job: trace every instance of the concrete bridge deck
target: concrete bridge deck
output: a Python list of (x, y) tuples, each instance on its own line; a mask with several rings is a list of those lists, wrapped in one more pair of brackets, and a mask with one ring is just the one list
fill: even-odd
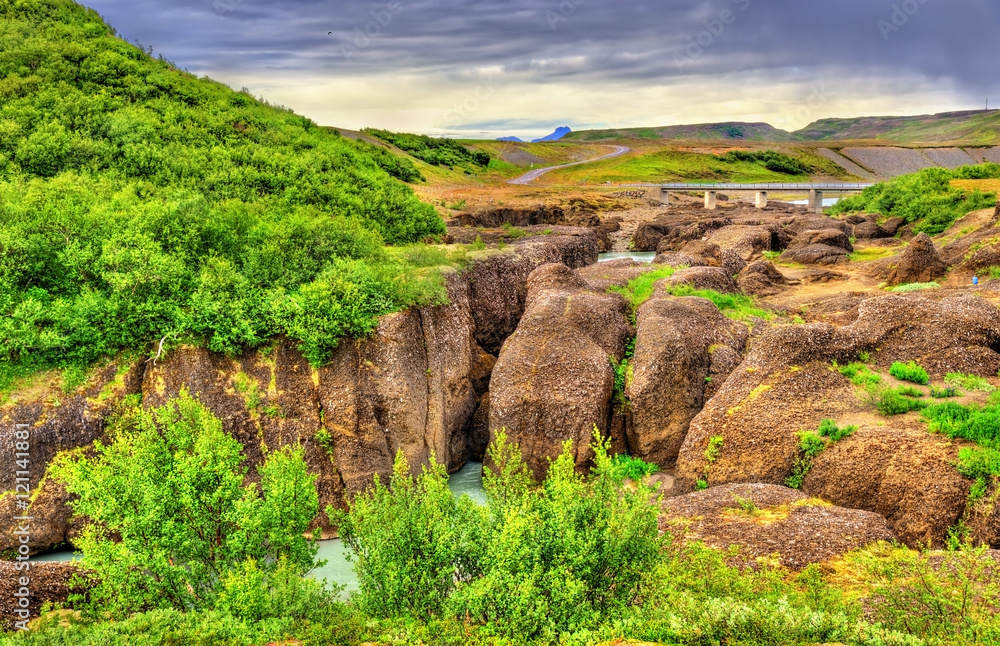
[(716, 196), (718, 191), (753, 191), (757, 193), (755, 203), (756, 207), (761, 209), (767, 206), (768, 192), (809, 192), (809, 208), (817, 213), (821, 213), (824, 192), (838, 192), (842, 193), (859, 192), (873, 185), (872, 183), (824, 183), (811, 182), (807, 183), (670, 183), (651, 185), (654, 192), (653, 197), (664, 204), (668, 203), (669, 191), (705, 191), (705, 209), (714, 210), (717, 204)]

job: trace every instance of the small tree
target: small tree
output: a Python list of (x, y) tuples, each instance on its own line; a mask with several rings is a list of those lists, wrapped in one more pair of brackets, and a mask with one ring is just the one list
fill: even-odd
[(54, 467), (54, 476), (79, 498), (71, 503), (76, 513), (91, 520), (75, 543), (84, 551), (83, 566), (95, 573), (91, 595), (94, 606), (118, 616), (150, 608), (203, 609), (213, 607), (234, 572), (251, 567), (268, 574), (280, 568), (303, 575), (314, 567), (316, 535), (309, 539), (303, 535), (319, 507), (314, 475), (309, 475), (300, 449), (285, 448), (270, 454), (259, 470), (261, 483), (244, 486), (246, 472), (241, 444), (223, 431), (221, 422), (196, 400), (183, 393), (179, 399), (155, 409), (130, 408), (112, 425), (110, 445), (97, 442), (91, 455), (80, 450), (61, 458)]

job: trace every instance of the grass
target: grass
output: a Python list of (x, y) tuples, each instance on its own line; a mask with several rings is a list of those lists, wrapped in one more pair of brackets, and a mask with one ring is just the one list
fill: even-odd
[(864, 387), (877, 386), (881, 381), (881, 376), (869, 368), (866, 364), (858, 362), (855, 362), (839, 368), (835, 363), (834, 368), (838, 370), (841, 374), (849, 379), (853, 384)]
[(632, 280), (625, 287), (615, 286), (608, 288), (609, 292), (621, 294), (628, 302), (632, 312), (633, 323), (635, 323), (634, 316), (639, 307), (647, 301), (652, 295), (656, 282), (670, 276), (683, 267), (664, 267), (644, 274)]
[(911, 392), (910, 387), (899, 388), (879, 387), (868, 388), (868, 403), (874, 406), (880, 414), (887, 417), (904, 414), (925, 408), (927, 404), (907, 393)]
[(859, 249), (848, 255), (849, 262), (866, 262), (878, 260), (896, 255), (902, 250), (902, 247), (892, 247), (888, 248), (882, 247), (869, 247), (871, 248)]
[(994, 392), (997, 388), (991, 384), (987, 379), (982, 377), (963, 373), (948, 373), (945, 377), (945, 383), (951, 386), (960, 387), (970, 391), (976, 391), (988, 393)]
[(708, 488), (708, 482), (710, 467), (718, 458), (724, 444), (724, 439), (722, 435), (711, 436), (704, 455), (706, 462), (704, 469), (702, 478), (697, 481), (696, 486), (696, 490), (703, 490)]
[(990, 484), (1000, 483), (1000, 392), (993, 392), (987, 406), (961, 405), (951, 401), (927, 407), (921, 414), (927, 422), (929, 431), (942, 434), (952, 438), (959, 438), (972, 442), (978, 446), (960, 448), (956, 467), (961, 474), (974, 480), (969, 496), (972, 501), (982, 498), (987, 492)]
[(889, 292), (898, 293), (903, 293), (919, 291), (938, 288), (942, 286), (936, 282), (928, 282), (926, 283), (909, 283), (896, 286), (888, 289)]
[(895, 362), (891, 365), (889, 372), (892, 376), (903, 381), (907, 381), (921, 385), (926, 385), (929, 381), (929, 377), (925, 369), (920, 366), (914, 361), (907, 362), (909, 363)]
[(727, 317), (734, 320), (743, 321), (756, 318), (771, 321), (776, 317), (773, 312), (757, 307), (753, 298), (742, 294), (724, 294), (711, 290), (699, 290), (690, 285), (683, 284), (665, 288), (669, 293), (677, 297), (693, 296), (707, 299), (714, 303), (719, 310)]
[(611, 464), (614, 472), (618, 477), (634, 480), (639, 480), (642, 478), (656, 473), (659, 469), (657, 465), (645, 462), (639, 458), (624, 454), (619, 454), (614, 457)]

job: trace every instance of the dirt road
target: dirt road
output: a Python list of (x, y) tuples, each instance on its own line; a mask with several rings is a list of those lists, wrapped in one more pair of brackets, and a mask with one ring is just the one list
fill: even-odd
[(510, 181), (507, 183), (514, 184), (527, 185), (533, 182), (542, 175), (553, 170), (594, 162), (623, 155), (632, 149), (624, 146), (615, 146), (615, 151), (609, 154), (587, 160), (559, 165), (536, 169)]

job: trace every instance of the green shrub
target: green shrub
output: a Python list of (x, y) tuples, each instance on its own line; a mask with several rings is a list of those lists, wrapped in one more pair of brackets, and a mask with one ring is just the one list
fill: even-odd
[(927, 371), (913, 361), (904, 364), (897, 361), (892, 364), (889, 371), (892, 376), (903, 381), (907, 381), (922, 385), (927, 385), (929, 378)]
[(810, 167), (791, 156), (771, 150), (757, 151), (733, 150), (719, 156), (721, 160), (728, 162), (755, 162), (774, 172), (792, 175), (802, 175), (810, 172)]
[(723, 294), (710, 289), (699, 290), (688, 284), (668, 286), (665, 291), (675, 296), (682, 297), (692, 296), (708, 299), (727, 317), (736, 320), (744, 321), (755, 318), (767, 321), (773, 320), (775, 316), (771, 311), (756, 307), (753, 297), (742, 294)]
[(995, 391), (996, 387), (989, 383), (987, 379), (982, 377), (961, 373), (948, 373), (945, 377), (945, 382), (950, 385), (963, 388), (967, 390), (991, 393)]
[(639, 480), (644, 477), (654, 474), (659, 470), (658, 466), (654, 464), (648, 463), (638, 458), (624, 454), (620, 454), (613, 457), (611, 465), (612, 472), (615, 476), (624, 479)]
[(976, 481), (976, 485), (970, 495), (974, 498), (981, 497), (986, 491), (988, 485), (1000, 477), (1000, 397), (991, 397), (991, 403), (984, 407), (973, 405), (965, 406), (952, 402), (948, 402), (927, 407), (922, 413), (922, 417), (927, 420), (929, 431), (943, 434), (949, 437), (965, 439), (978, 445), (974, 447), (962, 447), (959, 451), (958, 469), (961, 474)]
[(972, 211), (993, 207), (997, 198), (993, 193), (967, 192), (950, 186), (951, 179), (973, 179), (1000, 178), (1000, 164), (983, 164), (976, 166), (967, 166), (952, 170), (940, 168), (929, 168), (913, 174), (901, 176), (865, 189), (860, 195), (843, 198), (828, 211), (833, 215), (856, 212), (880, 213), (887, 217), (901, 217), (908, 223), (915, 225), (914, 231), (935, 235), (947, 229), (954, 221)]
[(463, 144), (455, 140), (447, 138), (433, 138), (423, 135), (418, 135), (406, 133), (396, 133), (384, 130), (366, 128), (362, 132), (396, 146), (428, 164), (451, 167), (458, 166), (474, 166), (483, 168), (488, 167), (491, 160), (489, 153), (481, 151), (471, 151)]
[(900, 389), (896, 389), (885, 387), (872, 387), (868, 392), (867, 402), (872, 405), (885, 417), (903, 414), (924, 408), (926, 404), (902, 393)]
[(92, 454), (78, 451), (63, 455), (52, 468), (52, 476), (76, 497), (70, 504), (76, 513), (92, 520), (74, 541), (84, 554), (82, 565), (93, 572), (90, 594), (93, 611), (119, 617), (150, 608), (207, 609), (214, 607), (231, 582), (224, 576), (241, 571), (292, 588), (291, 575), (302, 576), (314, 567), (315, 540), (303, 537), (318, 509), (315, 476), (308, 473), (301, 449), (273, 451), (260, 468), (260, 485), (243, 486), (247, 472), (240, 443), (222, 431), (222, 423), (194, 399), (184, 396), (157, 409), (128, 408), (114, 426), (110, 445), (97, 441)]
[(931, 386), (930, 393), (933, 398), (939, 399), (959, 396), (962, 394), (953, 386), (948, 386), (940, 388)]
[(863, 363), (854, 362), (842, 367), (836, 367), (842, 375), (850, 379), (853, 384), (865, 387), (877, 386), (881, 381), (881, 376), (873, 371)]

